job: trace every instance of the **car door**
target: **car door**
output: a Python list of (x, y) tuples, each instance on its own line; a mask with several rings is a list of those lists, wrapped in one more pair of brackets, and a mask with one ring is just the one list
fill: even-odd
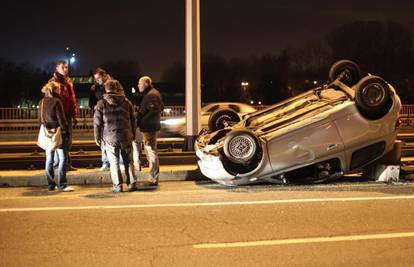
[(344, 145), (337, 128), (329, 116), (322, 114), (303, 121), (295, 125), (289, 126), (281, 130), (286, 133), (279, 135), (276, 133), (267, 136), (268, 140), (268, 153), (273, 172), (278, 173), (291, 170), (330, 159), (337, 158), (343, 163), (345, 159), (344, 149)]

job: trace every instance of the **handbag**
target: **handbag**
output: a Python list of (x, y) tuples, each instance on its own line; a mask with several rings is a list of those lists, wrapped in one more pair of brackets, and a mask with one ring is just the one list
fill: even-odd
[(61, 128), (60, 126), (56, 128), (49, 129), (44, 125), (43, 110), (43, 104), (44, 100), (43, 99), (41, 105), (40, 110), (41, 120), (41, 124), (39, 132), (37, 145), (41, 148), (47, 151), (48, 150), (53, 150), (60, 146), (62, 143), (62, 139)]

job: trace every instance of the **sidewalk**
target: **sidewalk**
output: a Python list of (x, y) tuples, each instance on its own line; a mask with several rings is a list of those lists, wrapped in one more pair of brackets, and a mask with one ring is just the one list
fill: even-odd
[[(37, 170), (23, 171), (20, 170), (16, 171), (0, 171), (0, 186), (43, 186), (47, 185), (44, 170)], [(206, 179), (199, 171), (196, 165), (169, 165), (160, 167), (160, 181), (179, 181), (202, 180)], [(67, 177), (69, 185), (103, 184), (111, 184), (110, 171), (102, 172), (97, 168), (93, 169), (80, 169), (76, 171), (67, 172)], [(144, 168), (142, 172), (138, 173), (138, 180), (144, 180), (148, 178), (148, 168)], [(122, 177), (125, 177), (124, 173)]]

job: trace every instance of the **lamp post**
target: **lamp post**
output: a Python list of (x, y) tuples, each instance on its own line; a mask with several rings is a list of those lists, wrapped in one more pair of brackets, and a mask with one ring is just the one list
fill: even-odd
[(185, 139), (184, 150), (189, 151), (194, 151), (194, 143), (201, 127), (200, 123), (201, 101), (201, 77), (200, 73), (201, 68), (200, 63), (200, 0), (186, 0), (186, 135)]

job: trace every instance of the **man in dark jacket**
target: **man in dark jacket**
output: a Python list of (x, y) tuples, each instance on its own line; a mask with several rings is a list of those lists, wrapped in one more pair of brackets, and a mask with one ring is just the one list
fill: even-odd
[(130, 101), (125, 97), (123, 88), (117, 80), (109, 80), (105, 85), (106, 92), (101, 100), (96, 104), (94, 115), (94, 129), (95, 141), (98, 146), (105, 145), (110, 165), (111, 176), (113, 183), (113, 192), (122, 192), (122, 178), (119, 163), (121, 153), (125, 168), (125, 172), (127, 179), (128, 191), (136, 191), (136, 176), (133, 164), (132, 153), (132, 142), (135, 138), (136, 124), (133, 107)]
[[(94, 76), (95, 83), (92, 86), (90, 90), (89, 105), (89, 107), (93, 110), (98, 102), (98, 101), (102, 99), (105, 92), (105, 84), (107, 81), (112, 79), (109, 74), (105, 73), (107, 72), (101, 68), (97, 68), (95, 71)], [(102, 166), (99, 171), (105, 171), (109, 170), (109, 162), (104, 144), (101, 147), (101, 156)]]
[(96, 106), (97, 102), (102, 99), (104, 94), (105, 94), (105, 84), (108, 80), (112, 80), (112, 78), (105, 70), (101, 68), (97, 68), (95, 71), (94, 76), (93, 74), (95, 83), (91, 86), (90, 91), (89, 102), (89, 106), (92, 110)]
[(149, 164), (151, 180), (149, 183), (143, 183), (143, 185), (156, 186), (158, 185), (159, 177), (159, 161), (157, 151), (157, 138), (158, 132), (161, 128), (160, 119), (164, 106), (161, 96), (158, 90), (153, 87), (151, 78), (147, 76), (144, 76), (139, 79), (138, 87), (142, 96), (137, 116), (137, 124), (143, 135), (143, 140), (145, 152), (146, 153)]
[[(72, 145), (72, 129), (77, 123), (78, 113), (78, 109), (76, 100), (76, 96), (74, 91), (72, 82), (68, 74), (68, 66), (65, 60), (61, 60), (57, 62), (55, 72), (53, 76), (48, 82), (56, 82), (60, 84), (60, 98), (63, 104), (63, 106), (68, 125), (68, 129), (69, 139), (67, 144), (67, 148), (65, 149), (67, 161), (67, 171), (76, 170), (71, 164), (70, 154), (69, 153), (71, 149)], [(59, 161), (55, 158), (56, 159), (55, 164)]]

